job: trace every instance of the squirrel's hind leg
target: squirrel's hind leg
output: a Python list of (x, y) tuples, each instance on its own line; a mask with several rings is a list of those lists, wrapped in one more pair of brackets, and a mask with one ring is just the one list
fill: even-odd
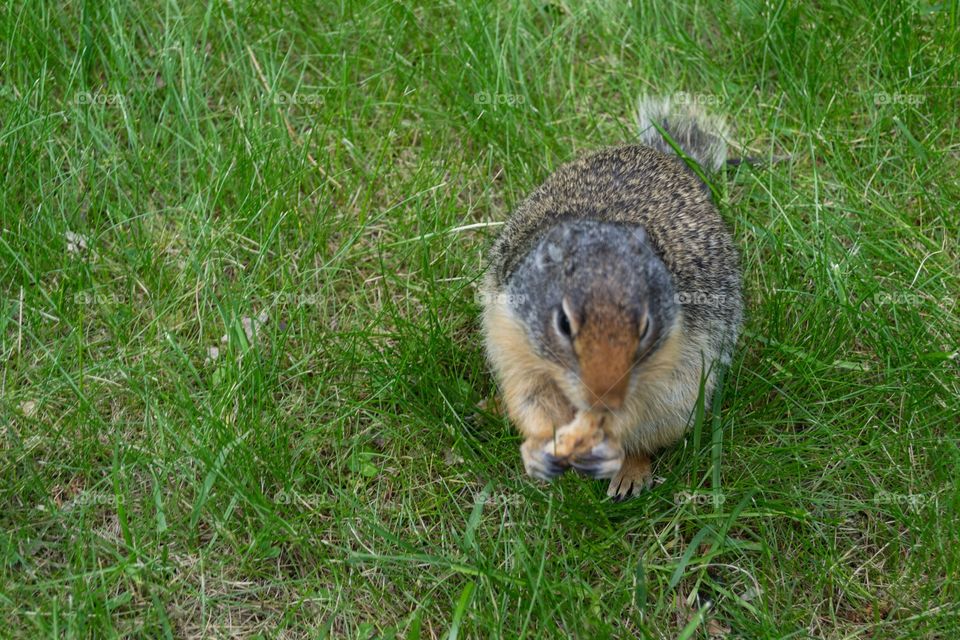
[(648, 454), (640, 452), (628, 452), (620, 469), (612, 479), (608, 488), (607, 495), (617, 501), (621, 501), (638, 494), (645, 489), (650, 488), (653, 483), (652, 465)]

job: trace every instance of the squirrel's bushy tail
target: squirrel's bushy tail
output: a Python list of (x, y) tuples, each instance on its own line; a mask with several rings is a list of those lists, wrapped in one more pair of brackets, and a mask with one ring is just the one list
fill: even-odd
[(729, 129), (722, 118), (710, 115), (703, 111), (695, 101), (673, 97), (653, 97), (641, 96), (638, 102), (637, 119), (641, 141), (645, 144), (664, 153), (675, 154), (674, 150), (660, 132), (664, 130), (674, 142), (684, 153), (698, 162), (704, 169), (714, 172), (722, 168), (726, 160)]

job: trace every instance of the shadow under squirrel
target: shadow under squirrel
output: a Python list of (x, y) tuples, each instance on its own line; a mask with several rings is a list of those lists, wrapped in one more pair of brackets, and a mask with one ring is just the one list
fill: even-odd
[(494, 246), (483, 288), (483, 325), (487, 355), (501, 387), (508, 415), (526, 438), (520, 449), (527, 474), (549, 481), (571, 467), (593, 477), (611, 479), (607, 494), (616, 499), (627, 498), (653, 483), (649, 454), (682, 438), (703, 384), (707, 407), (715, 385), (716, 363), (728, 364), (742, 321), (741, 275), (734, 241), (711, 199), (709, 188), (675, 152), (664, 133), (705, 171), (717, 172), (727, 160), (724, 123), (688, 105), (673, 105), (669, 99), (641, 99), (637, 115), (642, 144), (607, 148), (562, 166), (522, 202), (506, 223)]

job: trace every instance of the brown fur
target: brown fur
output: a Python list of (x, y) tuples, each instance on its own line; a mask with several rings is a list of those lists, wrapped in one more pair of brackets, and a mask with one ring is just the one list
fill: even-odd
[(589, 393), (589, 403), (597, 408), (618, 409), (623, 405), (633, 363), (633, 356), (638, 347), (639, 337), (634, 326), (612, 305), (594, 304), (581, 331), (574, 340), (574, 349), (580, 361), (582, 383)]

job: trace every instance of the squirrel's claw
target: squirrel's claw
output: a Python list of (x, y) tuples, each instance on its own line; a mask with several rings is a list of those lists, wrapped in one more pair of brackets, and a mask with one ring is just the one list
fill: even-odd
[(570, 466), (568, 460), (555, 456), (546, 449), (554, 444), (550, 441), (539, 443), (534, 440), (526, 440), (521, 447), (521, 454), (527, 474), (536, 478), (547, 481), (551, 481), (566, 471)]
[(622, 467), (611, 481), (606, 494), (617, 502), (637, 495), (653, 485), (653, 479), (652, 468), (649, 456), (644, 453), (634, 452), (624, 460)]

